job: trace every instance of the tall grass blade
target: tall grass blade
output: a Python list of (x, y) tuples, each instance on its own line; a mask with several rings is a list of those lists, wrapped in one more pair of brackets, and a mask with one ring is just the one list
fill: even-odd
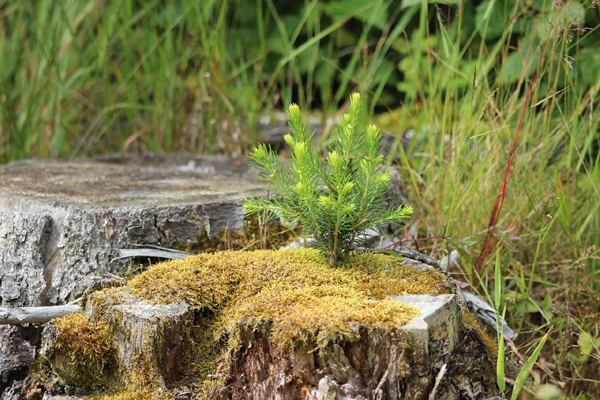
[(536, 363), (541, 351), (547, 340), (553, 328), (552, 326), (549, 331), (543, 337), (540, 342), (519, 373), (515, 381), (516, 384), (514, 388), (511, 396), (511, 400), (517, 400), (519, 394), (535, 363)]

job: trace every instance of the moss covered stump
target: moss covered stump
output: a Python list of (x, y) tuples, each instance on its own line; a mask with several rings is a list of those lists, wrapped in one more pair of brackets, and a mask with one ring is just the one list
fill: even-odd
[(300, 400), (351, 399), (484, 399), (496, 394), (494, 354), (495, 347), (488, 349), (485, 342), (472, 327), (466, 327), (455, 295), (415, 295), (411, 296), (398, 296), (398, 300), (421, 309), (421, 315), (410, 322), (387, 333), (364, 328), (353, 342), (331, 342), (321, 348), (314, 343), (304, 343), (293, 348), (281, 347), (271, 339), (269, 328), (245, 330), (242, 336), (244, 344), (230, 356), (232, 361), (229, 377), (230, 399), (296, 399)]
[[(46, 335), (46, 350), (39, 361), (38, 377), (30, 377), (29, 386), (79, 395), (95, 394), (106, 399), (202, 398), (211, 399), (482, 399), (496, 393), (493, 345), (474, 321), (467, 321), (444, 275), (432, 270), (424, 271), (402, 264), (402, 259), (380, 254), (360, 253), (338, 268), (329, 267), (314, 250), (300, 249), (284, 251), (227, 252), (201, 255), (156, 265), (123, 285), (96, 292), (88, 296), (85, 315), (52, 323)], [(87, 347), (73, 332), (91, 332), (100, 345)]]

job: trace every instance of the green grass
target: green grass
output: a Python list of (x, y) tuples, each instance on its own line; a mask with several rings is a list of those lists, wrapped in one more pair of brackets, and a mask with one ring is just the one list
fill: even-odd
[(256, 113), (256, 100), (244, 98), (256, 94), (256, 88), (241, 90), (235, 99), (231, 96), (236, 78), (242, 88), (248, 69), (235, 71), (239, 66), (224, 47), (228, 2), (144, 2), (126, 1), (100, 2), (68, 1), (0, 1), (2, 24), (0, 31), (0, 52), (3, 57), (0, 73), (2, 143), (0, 157), (6, 161), (36, 156), (65, 158), (111, 152), (132, 151), (176, 152), (181, 151), (240, 153), (247, 139), (241, 131), (239, 114)]
[[(391, 153), (398, 158), (420, 236), (451, 236), (453, 240), (434, 239), (421, 246), (424, 251), (440, 257), (460, 242), (467, 246), (462, 268), (453, 275), (483, 295), (485, 291), (520, 335), (515, 348), (525, 362), (540, 348), (534, 369), (542, 381), (532, 381), (528, 394), (550, 382), (573, 396), (583, 391), (591, 398), (598, 397), (600, 353), (586, 342), (597, 343), (600, 295), (600, 222), (600, 176), (598, 92), (600, 88), (599, 11), (592, 3), (496, 0), (432, 5), (422, 0), (253, 1), (207, 0), (200, 2), (164, 1), (30, 1), (0, 1), (0, 159), (4, 162), (31, 157), (70, 158), (117, 152), (188, 152), (244, 155), (257, 140), (259, 118), (296, 101), (302, 109), (319, 109), (326, 133), (350, 91), (360, 91), (374, 120), (387, 133), (398, 137), (410, 130), (416, 132), (406, 150), (396, 144)], [(538, 347), (546, 332), (549, 336), (544, 347)]]
[[(506, 318), (520, 333), (518, 350), (528, 358), (536, 349), (543, 333), (551, 332), (543, 355), (557, 365), (555, 371), (547, 368), (542, 372), (545, 382), (564, 383), (563, 390), (575, 394), (582, 390), (592, 397), (598, 396), (598, 358), (580, 356), (576, 343), (580, 331), (598, 337), (596, 323), (600, 315), (593, 307), (581, 308), (586, 303), (598, 304), (600, 285), (599, 252), (592, 247), (600, 242), (600, 163), (591, 143), (598, 143), (597, 85), (582, 85), (580, 71), (571, 68), (569, 55), (579, 61), (578, 41), (569, 42), (566, 37), (573, 33), (563, 28), (571, 22), (568, 15), (542, 13), (531, 22), (530, 30), (547, 32), (545, 37), (537, 36), (537, 43), (525, 49), (521, 40), (514, 49), (509, 45), (510, 29), (519, 18), (510, 19), (498, 40), (490, 44), (482, 42), (477, 52), (470, 50), (441, 23), (435, 32), (420, 33), (423, 38), (435, 35), (443, 40), (439, 48), (429, 47), (428, 54), (436, 54), (420, 70), (422, 74), (412, 102), (395, 111), (395, 119), (429, 135), (427, 142), (408, 154), (405, 165), (415, 173), (410, 179), (415, 215), (427, 235), (445, 235), (464, 242), (476, 242), (468, 248), (474, 263), (463, 265), (463, 272), (454, 278), (471, 283), (481, 281), (490, 290), (500, 286), (503, 290), (499, 310), (507, 307)], [(447, 251), (448, 241), (433, 241), (425, 250), (438, 254)], [(486, 256), (498, 249), (500, 274), (495, 276), (494, 263)], [(511, 70), (511, 55), (520, 55), (521, 71)], [(509, 13), (516, 16), (520, 10), (516, 7)], [(516, 80), (505, 80), (514, 73)], [(494, 285), (498, 276), (502, 285)], [(538, 381), (531, 390), (538, 390)]]

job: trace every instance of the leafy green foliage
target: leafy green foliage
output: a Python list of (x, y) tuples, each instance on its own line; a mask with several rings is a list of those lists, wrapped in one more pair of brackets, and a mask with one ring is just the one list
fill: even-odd
[(256, 197), (248, 199), (244, 207), (248, 215), (265, 210), (278, 217), (287, 225), (302, 228), (303, 232), (314, 238), (317, 246), (333, 266), (347, 257), (362, 233), (371, 228), (388, 223), (400, 223), (409, 217), (413, 210), (411, 206), (383, 209), (381, 202), (388, 189), (388, 182), (392, 175), (381, 166), (385, 158), (380, 154), (382, 139), (378, 128), (371, 124), (364, 129), (358, 125), (362, 104), (359, 93), (351, 96), (350, 111), (342, 116), (337, 137), (325, 161), (321, 160), (317, 152), (311, 145), (314, 134), (309, 134), (308, 129), (298, 106), (293, 103), (289, 108), (290, 125), (292, 132), (284, 137), (292, 149), (291, 167), (287, 168), (277, 155), (264, 145), (256, 146), (250, 158), (254, 161), (253, 165), (263, 171), (261, 179), (273, 185), (278, 194), (272, 197)]

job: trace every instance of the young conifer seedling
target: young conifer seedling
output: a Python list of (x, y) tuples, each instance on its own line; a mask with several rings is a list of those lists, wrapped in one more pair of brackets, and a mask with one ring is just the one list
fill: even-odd
[(313, 238), (316, 246), (334, 267), (349, 256), (357, 241), (368, 230), (390, 223), (399, 223), (407, 219), (413, 212), (412, 206), (392, 207), (386, 208), (382, 205), (391, 175), (384, 167), (384, 157), (380, 155), (382, 140), (379, 130), (375, 125), (359, 126), (359, 119), (362, 108), (360, 95), (356, 93), (351, 95), (349, 112), (342, 116), (334, 142), (324, 160), (311, 145), (315, 133), (310, 133), (298, 106), (293, 103), (289, 108), (289, 123), (292, 133), (285, 136), (285, 140), (292, 150), (292, 156), (289, 167), (272, 151), (265, 144), (256, 146), (250, 156), (253, 165), (262, 171), (258, 178), (271, 184), (277, 195), (270, 197), (253, 197), (247, 200), (244, 206), (247, 216), (267, 209), (269, 217), (278, 217), (285, 226), (302, 228), (303, 233)]

